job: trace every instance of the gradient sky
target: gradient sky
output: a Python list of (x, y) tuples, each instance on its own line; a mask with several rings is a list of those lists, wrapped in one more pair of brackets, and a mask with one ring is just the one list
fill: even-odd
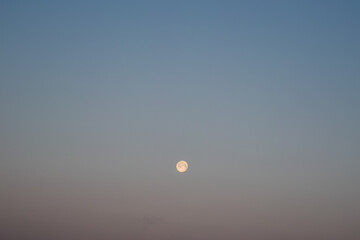
[[(360, 239), (360, 7), (358, 1), (0, 1), (0, 238), (9, 240), (118, 239), (175, 239), (314, 240)], [(188, 160), (189, 170), (182, 174), (176, 172), (175, 165), (178, 160)]]

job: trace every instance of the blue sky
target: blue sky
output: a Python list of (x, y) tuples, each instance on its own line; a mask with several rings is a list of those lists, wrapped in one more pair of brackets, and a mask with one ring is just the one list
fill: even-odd
[[(1, 1), (0, 6), (0, 176), (2, 184), (1, 195), (7, 196), (0, 203), (5, 212), (3, 219), (10, 226), (23, 222), (25, 226), (35, 229), (32, 237), (48, 236), (40, 230), (44, 219), (51, 226), (61, 226), (51, 233), (65, 240), (61, 234), (71, 228), (80, 237), (89, 238), (86, 234), (112, 238), (143, 239), (148, 236), (160, 239), (172, 238), (201, 239), (230, 239), (235, 236), (250, 239), (267, 239), (272, 236), (296, 239), (336, 239), (340, 236), (360, 236), (353, 222), (359, 222), (360, 202), (359, 176), (360, 164), (360, 45), (360, 4), (356, 1), (75, 1)], [(175, 163), (183, 159), (189, 162), (189, 171), (180, 176), (175, 170)], [(3, 227), (0, 236), (13, 237), (17, 234), (25, 239), (26, 232)], [(99, 225), (94, 227), (92, 221), (94, 211), (98, 213)], [(193, 229), (181, 234), (175, 226)], [(30, 217), (25, 212), (38, 208), (38, 213)], [(81, 212), (71, 212), (72, 206), (81, 206)], [(118, 227), (108, 223), (109, 218), (119, 222)], [(69, 223), (62, 225), (55, 219), (64, 219)], [(60, 203), (61, 196), (67, 196), (65, 203)], [(53, 207), (59, 204), (61, 211)], [(66, 216), (60, 214), (69, 211)]]

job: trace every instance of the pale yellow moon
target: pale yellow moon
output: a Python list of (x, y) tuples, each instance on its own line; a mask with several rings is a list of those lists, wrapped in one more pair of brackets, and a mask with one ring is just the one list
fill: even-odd
[(188, 167), (188, 163), (186, 161), (180, 160), (182, 161), (177, 162), (176, 167), (177, 171), (182, 173), (186, 171), (187, 171)]

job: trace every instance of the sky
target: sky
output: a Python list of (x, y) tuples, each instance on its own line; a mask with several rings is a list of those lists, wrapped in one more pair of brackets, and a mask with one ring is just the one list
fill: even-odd
[[(314, 240), (360, 239), (360, 203), (360, 5), (358, 1), (14, 1), (1, 0), (0, 8), (0, 238), (9, 240), (118, 239), (177, 239)], [(175, 164), (184, 159), (190, 166), (186, 173), (176, 172)]]

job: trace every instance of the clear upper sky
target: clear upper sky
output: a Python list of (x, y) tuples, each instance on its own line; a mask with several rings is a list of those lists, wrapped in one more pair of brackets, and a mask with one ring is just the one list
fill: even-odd
[[(290, 239), (327, 240), (360, 238), (360, 186), (360, 1), (0, 1), (0, 197), (0, 239), (174, 239)], [(175, 171), (175, 163), (185, 159), (189, 164), (189, 170), (182, 174)]]

